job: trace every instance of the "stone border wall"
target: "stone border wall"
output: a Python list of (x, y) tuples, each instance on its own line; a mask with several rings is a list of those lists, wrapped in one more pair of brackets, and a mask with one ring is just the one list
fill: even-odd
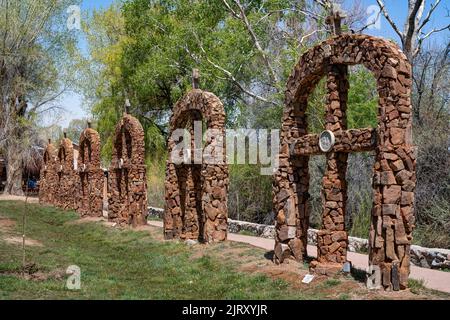
[[(419, 267), (437, 269), (450, 269), (450, 249), (430, 248), (415, 245), (411, 245), (410, 253), (411, 255), (411, 262), (415, 265)], [(270, 239), (274, 239), (276, 233), (274, 225), (267, 225), (229, 219), (228, 220), (228, 232), (233, 233), (238, 233), (241, 231), (247, 231), (258, 237)], [(369, 249), (369, 243), (367, 239), (349, 236), (348, 239), (348, 252), (361, 252), (366, 253)], [(156, 217), (163, 220), (164, 214), (164, 209), (152, 207), (148, 207), (149, 217)], [(317, 245), (317, 232), (320, 230), (309, 228), (307, 237), (309, 245)]]

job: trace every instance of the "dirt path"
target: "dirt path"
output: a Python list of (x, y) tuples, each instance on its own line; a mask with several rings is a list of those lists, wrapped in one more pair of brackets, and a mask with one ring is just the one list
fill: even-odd
[[(24, 196), (18, 196), (10, 195), (0, 194), (0, 201), (25, 201), (26, 197)], [(39, 203), (39, 201), (38, 197), (28, 197), (28, 202), (31, 203)]]
[[(410, 278), (424, 281), (424, 286), (428, 288), (444, 292), (450, 293), (450, 272), (446, 272), (413, 266), (411, 266), (411, 271)], [(265, 238), (229, 233), (227, 238), (232, 241), (247, 243), (254, 246), (268, 250), (273, 250), (274, 240)], [(348, 252), (348, 260), (351, 261), (353, 266), (364, 271), (368, 266), (368, 255), (351, 252)], [(317, 257), (317, 248), (314, 246), (308, 245), (308, 255), (312, 257)], [(159, 221), (149, 221), (148, 224), (159, 227), (163, 227), (163, 223)]]

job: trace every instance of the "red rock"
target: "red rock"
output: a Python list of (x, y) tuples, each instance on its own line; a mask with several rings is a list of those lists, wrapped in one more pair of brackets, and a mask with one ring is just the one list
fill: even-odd
[(394, 145), (400, 145), (403, 143), (404, 143), (405, 130), (400, 128), (390, 128), (391, 142)]
[(396, 180), (394, 175), (392, 171), (382, 171), (380, 175), (380, 183), (383, 185), (389, 185), (396, 184)]
[(389, 186), (385, 186), (383, 189), (383, 202), (386, 204), (394, 204), (399, 202), (401, 195), (401, 187), (397, 185), (393, 185)]

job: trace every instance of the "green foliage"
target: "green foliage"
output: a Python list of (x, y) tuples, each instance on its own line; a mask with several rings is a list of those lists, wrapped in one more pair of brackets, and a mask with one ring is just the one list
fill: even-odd
[[(75, 143), (78, 143), (81, 134), (87, 127), (88, 118), (84, 118), (82, 119), (75, 119), (71, 120), (68, 126), (65, 130), (66, 133), (68, 138)], [(92, 126), (94, 128), (97, 126), (93, 123)]]
[(427, 222), (425, 223), (418, 224), (413, 234), (414, 236), (413, 241), (417, 244), (428, 247), (434, 247), (450, 249), (450, 240), (449, 236), (450, 228), (450, 204), (448, 199), (435, 199), (435, 203), (427, 209), (424, 215), (426, 214)]
[(373, 128), (377, 126), (377, 116), (378, 96), (375, 78), (371, 72), (361, 66), (350, 67), (349, 83), (350, 87), (348, 96), (347, 117), (347, 122), (348, 128), (360, 128), (371, 127)]
[(268, 215), (271, 211), (272, 207), (272, 176), (262, 176), (260, 173), (260, 166), (256, 165), (245, 165), (235, 164), (229, 166), (230, 182), (228, 200), (228, 204), (229, 218), (262, 223), (271, 223), (270, 216), (268, 220)]

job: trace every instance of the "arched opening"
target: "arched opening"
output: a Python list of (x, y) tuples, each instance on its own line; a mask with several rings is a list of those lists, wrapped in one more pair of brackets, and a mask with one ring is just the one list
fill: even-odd
[(146, 218), (148, 214), (147, 203), (147, 192), (146, 169), (144, 161), (145, 154), (144, 145), (144, 130), (138, 120), (129, 114), (125, 114), (116, 127), (113, 154), (111, 165), (108, 176), (108, 203), (108, 216), (109, 220), (122, 224), (130, 224), (134, 226), (146, 224)]
[[(322, 269), (339, 267), (347, 260), (348, 236), (345, 227), (347, 192), (346, 176), (349, 153), (375, 150), (371, 220), (369, 235), (369, 255), (370, 265), (377, 265), (383, 274), (383, 287), (398, 290), (406, 287), (409, 270), (409, 247), (414, 218), (413, 211), (415, 180), (415, 149), (411, 144), (411, 106), (410, 101), (411, 69), (405, 55), (394, 44), (379, 38), (364, 35), (344, 34), (328, 40), (311, 49), (301, 57), (287, 83), (279, 169), (276, 176), (274, 205), (277, 215), (277, 222), (274, 260), (279, 263), (290, 257), (300, 260), (306, 256), (307, 235), (309, 219), (308, 206), (308, 160), (311, 155), (326, 154), (327, 169), (322, 182), (323, 224), (317, 234), (318, 256), (313, 266)], [(346, 116), (348, 97), (348, 66), (362, 64), (372, 72), (377, 80), (378, 103), (377, 129), (369, 128), (348, 129)], [(325, 120), (325, 130), (320, 135), (307, 133), (306, 106), (311, 92), (323, 76), (327, 76), (327, 104)]]
[(80, 162), (78, 167), (79, 187), (79, 197), (77, 211), (83, 216), (88, 215), (98, 217), (102, 216), (103, 212), (103, 192), (104, 176), (103, 171), (100, 167), (100, 138), (98, 132), (89, 127), (81, 133), (79, 141), (80, 147)]
[[(212, 94), (205, 91), (194, 89), (176, 103), (173, 109), (173, 113), (170, 122), (170, 129), (168, 145), (169, 155), (166, 168), (164, 230), (166, 239), (180, 238), (207, 242), (225, 240), (227, 231), (227, 214), (228, 168), (225, 162), (225, 113), (222, 104), (219, 99)], [(179, 135), (180, 130), (185, 133), (190, 133), (190, 141), (186, 141)], [(180, 155), (180, 145), (184, 147)], [(205, 138), (203, 134), (206, 127), (207, 129)]]

